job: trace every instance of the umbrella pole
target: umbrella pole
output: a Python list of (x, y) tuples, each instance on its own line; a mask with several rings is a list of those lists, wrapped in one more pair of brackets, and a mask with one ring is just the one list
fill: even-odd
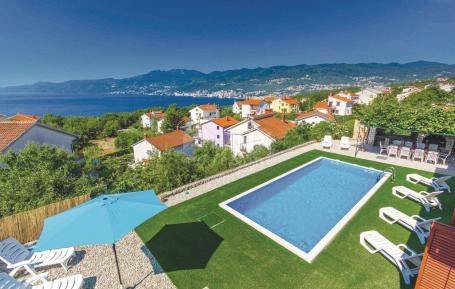
[(118, 274), (119, 284), (120, 282), (120, 288), (124, 288), (123, 287), (120, 271), (116, 249), (115, 242), (112, 246), (115, 258), (116, 266)]

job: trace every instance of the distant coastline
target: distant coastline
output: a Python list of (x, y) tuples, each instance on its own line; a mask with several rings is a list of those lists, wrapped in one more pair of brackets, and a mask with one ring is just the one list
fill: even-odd
[(19, 112), (38, 115), (42, 116), (46, 114), (70, 115), (83, 116), (98, 116), (110, 112), (125, 112), (150, 107), (166, 107), (174, 103), (180, 106), (188, 106), (194, 104), (215, 103), (219, 105), (231, 105), (235, 99), (223, 98), (206, 97), (141, 95), (133, 94), (126, 95), (100, 94), (41, 94), (37, 93), (23, 94), (9, 94), (0, 94), (0, 114), (11, 115)]

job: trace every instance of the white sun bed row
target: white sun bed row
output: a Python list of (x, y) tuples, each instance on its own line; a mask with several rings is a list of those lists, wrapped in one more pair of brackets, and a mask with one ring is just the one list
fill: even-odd
[[(74, 248), (67, 248), (43, 251), (33, 253), (22, 244), (13, 238), (8, 238), (0, 242), (0, 260), (6, 264), (8, 269), (13, 270), (8, 274), (4, 273), (0, 273), (0, 288), (17, 289), (80, 289), (83, 283), (83, 279), (81, 275), (76, 275), (51, 281), (46, 280), (47, 274), (39, 274), (34, 270), (37, 268), (55, 265), (59, 265), (68, 271), (68, 262), (74, 255)], [(25, 270), (33, 276), (22, 283), (13, 278), (19, 270)], [(41, 280), (42, 284), (34, 285)]]
[[(418, 273), (423, 253), (418, 254), (404, 244), (400, 244), (396, 245), (376, 231), (367, 231), (360, 234), (360, 244), (372, 254), (379, 252), (396, 266), (397, 266), (403, 277), (405, 283), (409, 285), (412, 277), (416, 276)], [(420, 183), (434, 187), (437, 191), (429, 193), (425, 191), (417, 192), (404, 186), (397, 186), (393, 187), (392, 192), (394, 195), (402, 199), (409, 198), (423, 205), (426, 211), (430, 211), (432, 207), (437, 207), (442, 210), (442, 206), (437, 196), (443, 193), (444, 190), (452, 191), (446, 182), (451, 176), (429, 179), (417, 174), (408, 174), (406, 178), (408, 181), (415, 184)], [(392, 207), (384, 207), (379, 210), (379, 217), (390, 224), (397, 223), (416, 233), (421, 244), (425, 244), (426, 240), (429, 236), (432, 223), (441, 218), (425, 219), (418, 215), (410, 216)]]

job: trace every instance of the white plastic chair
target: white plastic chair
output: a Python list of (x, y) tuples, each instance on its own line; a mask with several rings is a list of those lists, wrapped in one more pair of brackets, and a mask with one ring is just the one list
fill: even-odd
[(394, 145), (389, 145), (388, 148), (388, 155), (389, 157), (393, 155), (393, 156), (398, 157), (399, 149), (398, 151), (398, 146)]
[(399, 158), (401, 158), (406, 157), (404, 158), (409, 159), (411, 155), (411, 151), (409, 147), (402, 147), (400, 150), (399, 154)]
[(329, 150), (332, 146), (332, 136), (328, 135), (327, 135), (325, 136), (324, 137), (324, 138), (322, 142), (322, 147), (325, 148), (329, 148)]
[(421, 183), (434, 188), (434, 189), (439, 191), (446, 190), (451, 193), (451, 189), (450, 187), (447, 183), (448, 180), (452, 178), (452, 176), (445, 176), (437, 178), (433, 177), (434, 178), (427, 178), (418, 174), (407, 174), (406, 179), (407, 181), (412, 183), (415, 184)]
[(417, 275), (419, 270), (423, 253), (418, 254), (404, 244), (395, 245), (382, 235), (376, 231), (368, 231), (360, 233), (360, 243), (366, 250), (372, 254), (379, 252), (396, 266), (397, 266), (403, 277), (406, 284), (411, 284), (411, 278)]
[(424, 191), (417, 192), (411, 189), (404, 186), (396, 186), (392, 188), (392, 194), (402, 199), (408, 198), (417, 202), (424, 206), (424, 207), (428, 213), (433, 207), (438, 207), (442, 211), (442, 205), (438, 199), (437, 196), (443, 193), (443, 191), (437, 191), (429, 193)]
[(350, 138), (346, 136), (342, 136), (339, 145), (340, 149), (345, 149), (349, 150), (351, 145), (350, 142)]
[(414, 161), (415, 159), (419, 159), (421, 163), (423, 161), (425, 157), (425, 153), (423, 149), (415, 149), (412, 155), (412, 160)]
[(398, 223), (408, 229), (416, 233), (418, 237), (421, 244), (425, 244), (426, 238), (428, 238), (433, 221), (441, 219), (439, 218), (429, 219), (425, 219), (417, 215), (410, 216), (392, 207), (384, 207), (379, 210), (379, 217), (385, 221), (390, 224)]
[(438, 144), (429, 144), (428, 148), (430, 152), (431, 151), (437, 152), (439, 147)]

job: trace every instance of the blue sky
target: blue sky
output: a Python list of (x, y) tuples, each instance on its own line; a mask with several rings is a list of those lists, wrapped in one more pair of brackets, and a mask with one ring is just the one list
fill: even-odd
[(89, 79), (109, 77), (125, 77), (143, 73), (156, 69), (184, 68), (201, 70), (205, 72), (246, 67), (344, 62), (348, 63), (369, 62), (406, 62), (418, 60), (428, 60), (455, 64), (455, 0), (383, 0), (255, 1), (216, 1), (172, 1), (138, 0), (134, 1), (98, 0), (64, 1), (0, 0), (0, 86), (32, 83), (38, 81), (61, 81), (71, 79)]

